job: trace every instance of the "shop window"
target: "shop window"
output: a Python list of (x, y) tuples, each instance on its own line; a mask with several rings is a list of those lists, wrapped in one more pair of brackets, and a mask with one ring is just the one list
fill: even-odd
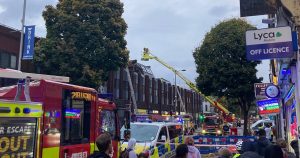
[(90, 127), (90, 116), (91, 102), (89, 101), (74, 99), (71, 98), (71, 91), (67, 90), (66, 90), (63, 95), (62, 117), (62, 143), (63, 145), (74, 144), (89, 143)]
[(115, 113), (114, 111), (102, 110), (100, 113), (101, 122), (101, 126), (100, 133), (107, 132), (111, 134), (112, 138), (115, 138), (116, 134), (116, 124), (115, 119), (116, 121)]

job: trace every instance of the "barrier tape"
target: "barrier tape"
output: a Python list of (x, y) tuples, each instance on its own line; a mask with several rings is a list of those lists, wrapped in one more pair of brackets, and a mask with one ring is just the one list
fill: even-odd
[[(227, 145), (223, 145), (219, 144), (221, 145), (217, 144), (194, 144), (194, 146), (199, 147), (235, 147), (236, 145), (231, 144)], [(169, 143), (167, 144), (174, 145), (179, 145), (183, 143)], [(166, 144), (167, 143), (157, 142), (157, 144), (164, 145), (162, 144)]]

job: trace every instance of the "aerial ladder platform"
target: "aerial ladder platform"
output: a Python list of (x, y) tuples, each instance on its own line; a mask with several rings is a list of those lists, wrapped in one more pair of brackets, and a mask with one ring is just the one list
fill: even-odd
[(197, 86), (182, 74), (171, 66), (169, 65), (168, 64), (152, 54), (150, 52), (148, 48), (144, 48), (144, 49), (141, 60), (144, 61), (150, 61), (148, 60), (153, 59), (157, 61), (166, 67), (177, 75), (193, 90), (201, 96), (207, 101), (225, 114), (226, 114), (226, 116), (230, 114), (229, 110), (223, 106), (223, 105), (209, 97), (204, 95), (197, 87)]

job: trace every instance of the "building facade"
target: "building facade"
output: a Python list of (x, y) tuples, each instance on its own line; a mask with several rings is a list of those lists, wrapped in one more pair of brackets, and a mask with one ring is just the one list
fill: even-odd
[[(156, 114), (167, 115), (184, 114), (188, 114), (192, 115), (194, 120), (197, 121), (199, 116), (202, 111), (202, 101), (200, 95), (188, 89), (185, 89), (181, 87), (177, 87), (181, 96), (177, 96), (177, 107), (175, 107), (175, 86), (168, 81), (164, 79), (160, 78), (155, 78), (152, 72), (150, 67), (141, 64), (136, 61), (131, 61), (128, 67), (130, 74), (136, 100), (137, 105), (137, 109), (140, 114)], [(107, 92), (113, 94), (113, 99), (116, 103), (119, 109), (131, 109), (133, 112), (133, 104), (130, 96), (131, 93), (128, 80), (126, 71), (124, 69), (120, 69), (117, 71), (110, 73), (108, 82), (107, 83)]]

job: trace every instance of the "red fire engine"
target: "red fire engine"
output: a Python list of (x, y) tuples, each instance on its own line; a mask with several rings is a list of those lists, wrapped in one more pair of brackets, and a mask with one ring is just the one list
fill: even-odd
[[(119, 138), (119, 122), (116, 109), (116, 105), (112, 102), (98, 98), (96, 90), (89, 88), (68, 84), (45, 80), (42, 80), (30, 83), (30, 99), (33, 101), (42, 103), (43, 115), (40, 130), (40, 140), (36, 145), (38, 153), (37, 152), (36, 157), (49, 158), (59, 158), (80, 157), (85, 158), (87, 157), (96, 150), (95, 140), (97, 136), (104, 132), (109, 132), (113, 137), (114, 158), (117, 158), (118, 154)], [(17, 92), (16, 86), (1, 88), (0, 93), (0, 98), (2, 99), (13, 100)], [(25, 100), (24, 94), (21, 94), (20, 100)]]

